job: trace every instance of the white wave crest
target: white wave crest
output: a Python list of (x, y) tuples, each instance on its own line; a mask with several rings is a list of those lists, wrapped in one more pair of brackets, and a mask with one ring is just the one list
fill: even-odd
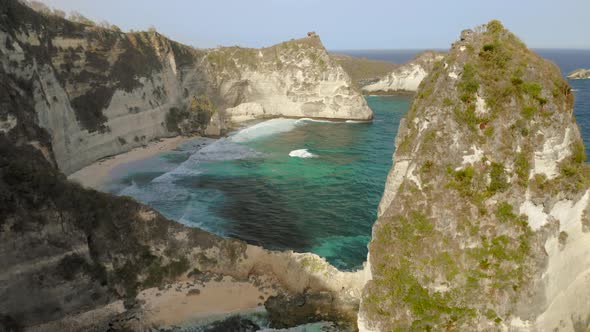
[(250, 127), (241, 130), (229, 138), (232, 141), (238, 143), (250, 141), (258, 138), (275, 134), (289, 131), (295, 128), (296, 124), (298, 120), (292, 119), (277, 118), (262, 122)]
[(318, 156), (314, 154), (309, 152), (307, 149), (297, 149), (299, 150), (294, 150), (289, 153), (290, 158), (291, 157), (306, 158), (311, 158), (316, 157)]
[(369, 123), (372, 121), (368, 121), (352, 120), (347, 120), (346, 123)]
[(318, 119), (307, 118), (303, 118), (296, 120), (297, 125), (298, 124), (303, 124), (306, 122), (326, 123), (341, 123), (341, 121), (335, 121)]

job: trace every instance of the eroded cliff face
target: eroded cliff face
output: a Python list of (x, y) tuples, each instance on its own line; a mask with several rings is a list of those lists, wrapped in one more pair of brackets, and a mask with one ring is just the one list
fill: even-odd
[(335, 61), (342, 66), (342, 67), (348, 74), (356, 85), (357, 87), (362, 88), (362, 87), (376, 82), (400, 66), (400, 65), (389, 61), (377, 60), (352, 56), (343, 54), (331, 53), (330, 57)]
[[(198, 229), (185, 227), (130, 199), (90, 190), (68, 181), (62, 171), (72, 170), (99, 157), (118, 152), (155, 137), (183, 132), (207, 133), (213, 127), (220, 128), (225, 98), (207, 78), (213, 67), (204, 53), (172, 42), (154, 33), (123, 34), (84, 26), (33, 12), (16, 1), (0, 0), (0, 267), (0, 330), (13, 329), (76, 331), (103, 331), (111, 329), (144, 330), (152, 327), (151, 313), (159, 307), (144, 307), (145, 303), (136, 299), (137, 294), (183, 281), (198, 284), (212, 278), (230, 277), (249, 282), (262, 277), (271, 281), (277, 295), (276, 303), (288, 303), (291, 297), (317, 299), (307, 307), (317, 320), (334, 319), (353, 325), (360, 296), (362, 274), (342, 273), (315, 255), (268, 251), (236, 240), (222, 238)], [(272, 306), (276, 325), (287, 326), (298, 321), (282, 321)]]
[(259, 50), (234, 47), (205, 50), (197, 50), (170, 40), (154, 31), (133, 33), (125, 33), (71, 22), (57, 17), (39, 14), (13, 0), (2, 0), (0, 27), (0, 61), (5, 71), (19, 80), (30, 82), (29, 97), (34, 100), (39, 125), (50, 132), (56, 160), (61, 170), (68, 174), (103, 157), (130, 150), (155, 138), (183, 134), (221, 135), (236, 123), (253, 119), (282, 116), (370, 120), (372, 115), (360, 93), (353, 89), (349, 76), (329, 58), (318, 37), (295, 40)]
[(328, 54), (317, 36), (293, 40), (262, 49), (248, 49), (237, 47), (231, 47), (212, 50), (208, 53), (206, 58), (208, 69), (213, 85), (217, 87), (219, 96), (230, 109), (226, 109), (224, 120), (230, 122), (238, 122), (251, 119), (276, 116), (366, 120), (372, 118), (372, 113), (361, 95), (354, 87), (348, 75)]
[(396, 140), (394, 166), (389, 174), (369, 247), (372, 279), (365, 287), (359, 318), (359, 329), (364, 330), (507, 330), (516, 331), (549, 330), (570, 331), (587, 329), (590, 315), (590, 230), (588, 219), (590, 173), (578, 127), (573, 116), (573, 94), (555, 64), (540, 58), (496, 20), (473, 31), (467, 29), (421, 84), (411, 108), (401, 125)]
[(433, 68), (436, 62), (440, 61), (445, 56), (438, 52), (430, 51), (426, 51), (419, 54), (411, 61), (400, 66), (375, 82), (373, 82), (362, 87), (363, 92), (368, 93), (379, 93), (406, 92), (415, 92), (418, 88), (421, 82), (430, 72)]

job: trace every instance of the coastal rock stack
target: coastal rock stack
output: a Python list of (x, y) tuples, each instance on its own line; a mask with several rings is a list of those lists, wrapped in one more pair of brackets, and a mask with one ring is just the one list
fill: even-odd
[(432, 70), (435, 63), (441, 60), (444, 56), (442, 53), (433, 51), (426, 51), (419, 54), (412, 60), (398, 67), (394, 70), (378, 80), (362, 87), (363, 92), (368, 94), (375, 93), (386, 93), (415, 92), (418, 88), (421, 82)]
[(496, 20), (474, 30), (464, 31), (445, 57), (434, 63), (433, 69), (421, 84), (411, 108), (402, 123), (395, 142), (394, 165), (389, 174), (369, 247), (371, 278), (364, 290), (359, 317), (359, 328), (364, 331), (417, 330), (502, 330), (521, 331), (544, 330), (583, 330), (587, 329), (590, 304), (590, 225), (588, 217), (590, 173), (578, 127), (573, 116), (573, 94), (556, 65), (539, 57)]

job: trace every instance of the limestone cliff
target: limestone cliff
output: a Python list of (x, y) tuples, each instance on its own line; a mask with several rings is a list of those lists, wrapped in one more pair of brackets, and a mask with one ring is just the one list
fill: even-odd
[(352, 56), (343, 54), (330, 54), (331, 58), (341, 65), (344, 70), (348, 73), (352, 80), (359, 88), (376, 82), (400, 66), (400, 65), (389, 61), (377, 60)]
[[(315, 320), (337, 319), (353, 324), (358, 306), (361, 273), (341, 273), (316, 255), (268, 251), (237, 240), (225, 239), (195, 228), (185, 227), (130, 199), (89, 190), (68, 181), (60, 169), (71, 170), (98, 157), (117, 152), (147, 139), (186, 130), (207, 131), (224, 101), (212, 82), (203, 79), (213, 67), (202, 51), (192, 50), (153, 33), (121, 34), (38, 14), (16, 1), (0, 0), (0, 274), (0, 330), (76, 331), (145, 330), (153, 327), (149, 317), (157, 307), (145, 308), (143, 300), (135, 299), (138, 294), (178, 282), (204, 283), (211, 278), (231, 277), (247, 281), (261, 277), (271, 280), (277, 294), (271, 303), (288, 303), (291, 298), (315, 299), (306, 305)], [(285, 321), (276, 307), (268, 306), (277, 327), (297, 324), (297, 320)], [(326, 102), (336, 82), (321, 78), (320, 95)], [(347, 97), (341, 88), (336, 102), (345, 104)], [(208, 99), (199, 92), (213, 91)]]
[(266, 48), (252, 49), (233, 47), (222, 48), (209, 51), (206, 57), (208, 71), (212, 85), (217, 88), (217, 93), (223, 105), (229, 107), (222, 118), (229, 123), (264, 117), (274, 117), (279, 116), (342, 119), (372, 119), (372, 113), (360, 93), (353, 88), (352, 82), (347, 74), (327, 53), (318, 36), (304, 38), (289, 41)]
[(369, 257), (372, 279), (365, 287), (359, 318), (360, 330), (470, 331), (495, 330), (526, 331), (586, 331), (590, 322), (590, 225), (588, 217), (590, 173), (578, 127), (573, 116), (573, 94), (556, 65), (539, 57), (496, 20), (473, 31), (466, 30), (444, 58), (437, 62), (420, 87), (410, 110), (403, 121), (397, 136), (393, 167), (388, 177), (369, 249)]
[(368, 93), (414, 92), (417, 90), (421, 82), (428, 74), (432, 69), (436, 62), (440, 61), (443, 57), (442, 53), (431, 51), (426, 51), (419, 54), (412, 60), (400, 66), (375, 82), (362, 87), (363, 92)]
[(34, 101), (39, 125), (50, 133), (56, 160), (61, 170), (68, 174), (103, 157), (126, 151), (155, 138), (189, 133), (219, 136), (234, 123), (259, 118), (282, 116), (370, 120), (372, 115), (360, 93), (353, 89), (350, 79), (340, 66), (330, 59), (317, 36), (287, 42), (260, 50), (235, 47), (199, 50), (174, 42), (154, 31), (127, 33), (71, 22), (55, 16), (39, 14), (13, 0), (0, 0), (0, 62), (6, 73), (18, 80), (31, 83), (27, 95)]

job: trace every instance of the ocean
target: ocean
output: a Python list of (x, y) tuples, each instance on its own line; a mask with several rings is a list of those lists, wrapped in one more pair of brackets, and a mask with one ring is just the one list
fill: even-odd
[[(400, 120), (411, 104), (411, 96), (368, 96), (367, 101), (375, 115), (373, 123), (355, 123), (286, 119), (274, 119), (237, 131), (228, 137), (217, 140), (198, 138), (184, 143), (175, 150), (147, 159), (123, 165), (114, 170), (104, 189), (117, 194), (131, 196), (157, 209), (167, 217), (187, 225), (202, 228), (220, 235), (234, 237), (271, 249), (315, 252), (343, 271), (359, 269), (366, 259), (368, 242), (387, 174), (392, 165), (393, 144)], [(576, 99), (575, 112), (588, 152), (590, 145), (590, 80), (571, 80)], [(537, 50), (539, 54), (557, 63), (565, 73), (579, 67), (590, 68), (590, 51), (570, 50)], [(356, 56), (400, 62), (410, 60), (420, 50), (338, 51)]]

